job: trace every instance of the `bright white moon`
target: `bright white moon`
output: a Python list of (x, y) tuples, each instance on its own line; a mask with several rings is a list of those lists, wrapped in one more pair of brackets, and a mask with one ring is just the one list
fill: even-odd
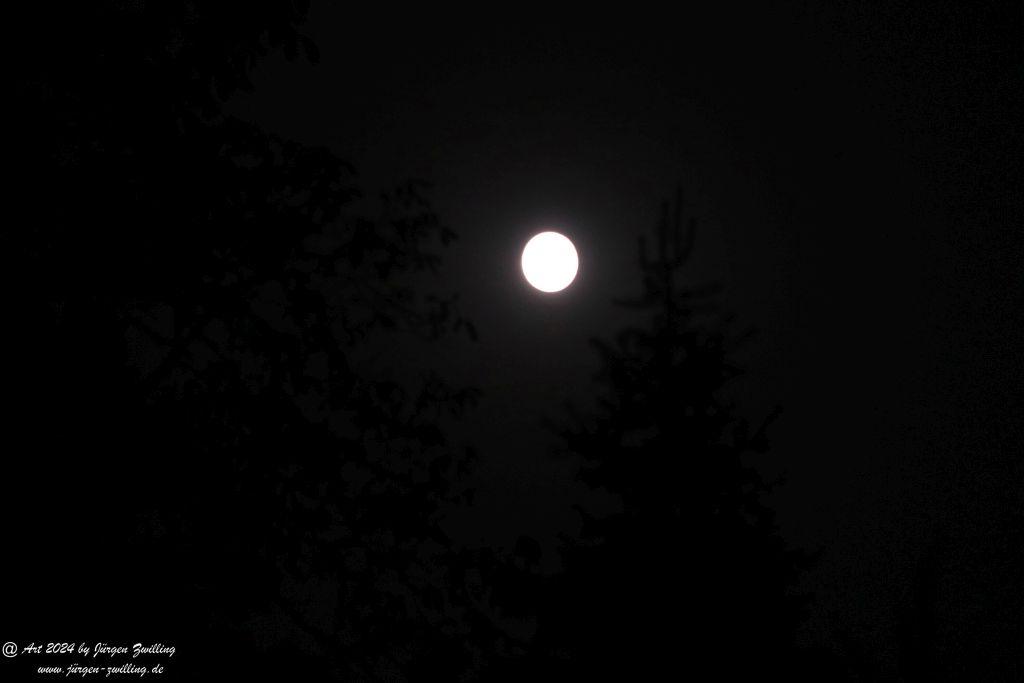
[(574, 279), (578, 270), (578, 257), (576, 249), (570, 240), (562, 234), (550, 230), (538, 234), (530, 239), (523, 250), (521, 262), (524, 275), (528, 282), (537, 289), (546, 292), (555, 292), (565, 289)]

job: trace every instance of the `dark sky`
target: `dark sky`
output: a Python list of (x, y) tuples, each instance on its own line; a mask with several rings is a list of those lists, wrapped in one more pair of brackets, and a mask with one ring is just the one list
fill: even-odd
[[(596, 359), (585, 343), (590, 336), (611, 334), (624, 319), (610, 299), (636, 290), (635, 238), (654, 227), (660, 205), (681, 184), (699, 229), (692, 281), (724, 283), (724, 303), (761, 334), (744, 359), (749, 372), (735, 393), (754, 418), (781, 404), (766, 472), (787, 472), (787, 482), (772, 499), (787, 539), (825, 552), (805, 583), (820, 595), (811, 637), (834, 642), (849, 633), (886, 666), (892, 662), (891, 639), (921, 556), (934, 547), (943, 558), (940, 600), (998, 642), (1012, 616), (999, 594), (1016, 584), (1007, 544), (1018, 541), (1022, 506), (1021, 354), (1024, 347), (1021, 218), (1022, 10), (994, 8), (861, 9), (794, 4), (754, 11), (686, 9), (672, 19), (500, 14), (473, 16), (354, 15), (347, 6), (314, 4), (306, 30), (323, 54), (318, 66), (272, 58), (257, 71), (255, 93), (232, 101), (233, 112), (302, 142), (329, 146), (352, 161), (371, 190), (412, 175), (430, 180), (435, 209), (462, 238), (447, 256), (442, 286), (461, 292), (465, 311), (480, 328), (479, 344), (439, 349), (440, 362), (485, 392), (470, 435), (482, 450), (481, 489), (488, 527), (507, 539), (526, 532), (547, 541), (576, 523), (569, 506), (582, 495), (572, 482), (572, 465), (551, 458), (539, 417), (558, 414), (565, 398), (585, 402)], [(544, 297), (527, 288), (518, 271), (518, 252), (531, 233), (550, 226), (571, 235), (581, 252), (581, 276), (565, 294)]]

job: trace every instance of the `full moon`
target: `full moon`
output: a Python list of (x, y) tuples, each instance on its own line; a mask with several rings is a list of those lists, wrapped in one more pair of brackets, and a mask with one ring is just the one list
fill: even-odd
[(572, 242), (562, 234), (550, 230), (533, 236), (526, 245), (522, 254), (521, 263), (524, 276), (533, 287), (544, 292), (555, 292), (563, 290), (571, 284), (577, 274), (579, 262), (577, 252)]

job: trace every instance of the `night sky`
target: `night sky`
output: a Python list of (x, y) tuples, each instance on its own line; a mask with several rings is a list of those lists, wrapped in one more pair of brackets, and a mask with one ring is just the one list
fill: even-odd
[[(688, 7), (673, 19), (504, 15), (464, 24), (454, 16), (397, 20), (314, 6), (307, 28), (323, 55), (318, 67), (271, 59), (257, 71), (255, 93), (234, 98), (230, 109), (289, 137), (336, 149), (369, 181), (395, 174), (430, 179), (439, 213), (460, 235), (443, 274), (481, 331), (479, 345), (451, 352), (453, 369), (485, 390), (472, 433), (484, 450), (482, 477), (491, 530), (548, 537), (574, 526), (572, 467), (549, 455), (538, 415), (558, 415), (566, 398), (583, 402), (597, 356), (585, 350), (588, 337), (609, 334), (624, 316), (610, 302), (635, 290), (635, 239), (656, 224), (660, 204), (681, 184), (689, 211), (700, 221), (691, 281), (723, 283), (727, 305), (757, 331), (736, 396), (755, 415), (783, 406), (762, 468), (787, 480), (773, 497), (787, 539), (825, 552), (805, 582), (820, 595), (810, 637), (833, 641), (843, 629), (890, 667), (897, 616), (920, 557), (941, 535), (951, 603), (972, 606), (971, 628), (991, 629), (992, 653), (1009, 645), (1009, 620), (991, 583), (1014, 590), (1022, 567), (1007, 565), (1007, 545), (1020, 541), (1021, 465), (1022, 308), (1021, 79), (1020, 9), (932, 7), (924, 10), (787, 5), (739, 12)], [(540, 297), (518, 277), (518, 252), (531, 233), (547, 226), (566, 231), (581, 248), (581, 277), (563, 295)]]
[[(663, 203), (681, 189), (685, 214), (697, 219), (696, 247), (683, 275), (689, 285), (721, 284), (720, 306), (756, 334), (737, 354), (744, 373), (725, 392), (754, 424), (782, 408), (768, 432), (769, 452), (749, 461), (768, 479), (781, 481), (766, 498), (787, 544), (820, 554), (797, 584), (814, 598), (798, 631), (799, 642), (857, 660), (851, 680), (913, 680), (901, 664), (901, 643), (922, 571), (932, 572), (940, 680), (1011, 680), (1024, 673), (1024, 553), (1024, 262), (1021, 122), (1024, 118), (1024, 12), (1010, 3), (861, 6), (855, 3), (783, 3), (759, 9), (686, 5), (670, 18), (633, 10), (624, 16), (503, 9), (466, 13), (397, 9), (376, 13), (318, 1), (300, 28), (319, 48), (318, 64), (272, 52), (252, 72), (253, 91), (231, 94), (224, 111), (270, 132), (312, 147), (325, 147), (353, 165), (368, 196), (405, 177), (425, 180), (432, 208), (460, 238), (447, 250), (433, 286), (458, 294), (462, 312), (477, 327), (478, 341), (456, 336), (421, 346), (397, 340), (378, 358), (429, 361), (457, 383), (479, 387), (480, 405), (453, 429), (454, 438), (478, 449), (474, 504), (450, 513), (444, 527), (461, 543), (511, 549), (522, 535), (540, 542), (543, 572), (558, 573), (560, 538), (581, 533), (576, 504), (599, 510), (615, 505), (579, 481), (576, 462), (543, 421), (564, 419), (567, 403), (591, 407), (598, 357), (589, 343), (638, 318), (613, 302), (639, 292), (636, 240), (655, 229)], [(573, 238), (580, 255), (580, 274), (566, 291), (546, 296), (527, 286), (518, 267), (525, 240), (546, 228)]]

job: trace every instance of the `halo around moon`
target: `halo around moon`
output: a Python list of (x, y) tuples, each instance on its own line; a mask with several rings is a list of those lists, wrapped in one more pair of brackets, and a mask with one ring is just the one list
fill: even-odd
[(563, 290), (571, 284), (576, 276), (579, 264), (578, 255), (573, 243), (564, 235), (553, 231), (546, 231), (533, 236), (527, 243), (522, 253), (521, 264), (523, 273), (527, 281), (538, 290), (549, 293)]

